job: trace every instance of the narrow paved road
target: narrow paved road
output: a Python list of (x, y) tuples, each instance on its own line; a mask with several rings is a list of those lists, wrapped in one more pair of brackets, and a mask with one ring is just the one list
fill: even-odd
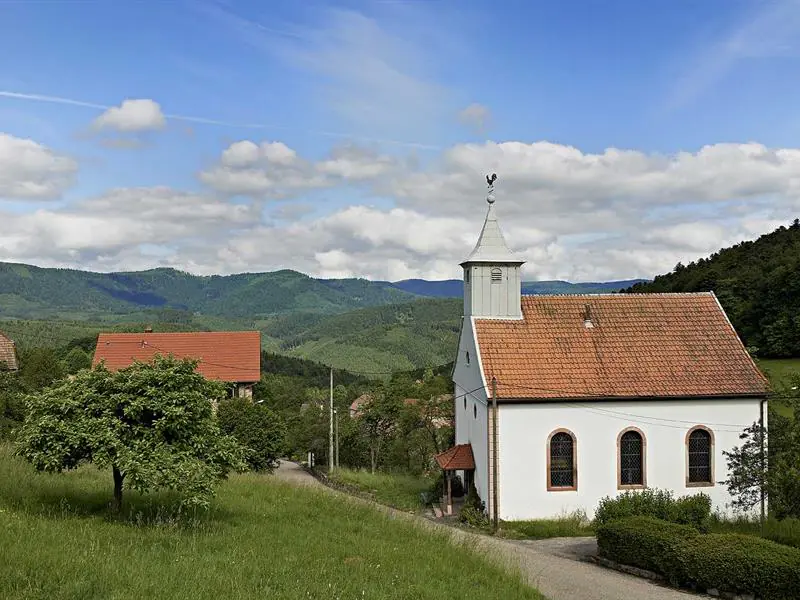
[(534, 541), (506, 540), (473, 533), (452, 527), (338, 492), (323, 485), (295, 463), (282, 462), (276, 473), (279, 478), (299, 485), (316, 486), (355, 501), (372, 505), (395, 517), (407, 519), (426, 527), (449, 532), (455, 542), (465, 542), (508, 566), (519, 568), (527, 582), (538, 589), (550, 600), (692, 600), (696, 595), (661, 586), (646, 580), (607, 569), (581, 560), (596, 549), (593, 538), (562, 538)]

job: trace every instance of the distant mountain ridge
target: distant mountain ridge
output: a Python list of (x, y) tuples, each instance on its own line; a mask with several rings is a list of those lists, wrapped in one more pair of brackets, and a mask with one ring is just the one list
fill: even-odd
[[(650, 281), (645, 279), (632, 279), (619, 281), (601, 282), (590, 282), (572, 283), (560, 280), (553, 280), (522, 282), (522, 294), (527, 295), (564, 294), (584, 294), (616, 292), (639, 283), (644, 283)], [(463, 282), (457, 279), (434, 281), (419, 279), (410, 279), (388, 283), (394, 288), (411, 293), (423, 296), (443, 298), (452, 298), (463, 297)]]
[[(115, 315), (168, 310), (199, 316), (257, 319), (297, 313), (329, 315), (345, 313), (357, 309), (411, 302), (425, 298), (456, 298), (462, 295), (462, 282), (458, 280), (432, 281), (417, 279), (394, 282), (359, 279), (318, 279), (292, 270), (228, 275), (197, 276), (166, 267), (136, 272), (99, 273), (70, 269), (45, 268), (22, 264), (0, 262), (0, 318), (48, 318), (71, 319), (103, 318)], [(560, 281), (523, 283), (523, 294), (558, 293), (593, 293), (618, 290), (644, 280), (592, 283), (571, 283)]]

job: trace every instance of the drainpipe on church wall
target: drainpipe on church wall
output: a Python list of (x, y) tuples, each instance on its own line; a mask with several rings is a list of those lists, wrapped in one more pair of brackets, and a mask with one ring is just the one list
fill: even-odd
[(493, 529), (497, 532), (499, 520), (498, 517), (499, 513), (498, 506), (498, 450), (497, 435), (498, 429), (497, 380), (493, 375), (492, 380), (492, 511)]

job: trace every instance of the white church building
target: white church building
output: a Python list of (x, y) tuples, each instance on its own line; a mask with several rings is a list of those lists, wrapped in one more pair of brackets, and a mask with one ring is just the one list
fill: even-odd
[(728, 477), (724, 451), (740, 444), (741, 430), (765, 416), (768, 382), (749, 356), (714, 293), (558, 295), (521, 296), (521, 258), (509, 250), (499, 227), (491, 194), (488, 212), (476, 247), (463, 263), (464, 313), (453, 377), (455, 388), (455, 447), (436, 458), (444, 470), (459, 473), (467, 485), (474, 485), (491, 518), (506, 520), (550, 518), (582, 509), (591, 519), (600, 499), (627, 490), (654, 488), (671, 490), (678, 496), (704, 491), (711, 497), (714, 507), (729, 513), (730, 496), (721, 482)]

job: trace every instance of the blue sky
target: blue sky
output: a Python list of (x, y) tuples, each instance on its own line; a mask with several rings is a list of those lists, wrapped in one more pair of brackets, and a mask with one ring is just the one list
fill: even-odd
[[(651, 275), (716, 249), (719, 245), (765, 232), (797, 213), (795, 145), (799, 132), (800, 3), (794, 0), (548, 1), (421, 0), (152, 2), (0, 2), (0, 128), (10, 149), (0, 152), (0, 207), (9, 228), (0, 239), (0, 259), (108, 270), (168, 265), (203, 273), (292, 267), (315, 274), (381, 277), (457, 275), (457, 260), (474, 242), (483, 212), (480, 165), (500, 171), (510, 242), (529, 256), (528, 277), (598, 278)], [(186, 202), (188, 213), (223, 215), (218, 227), (157, 211)], [(243, 163), (226, 164), (223, 151), (246, 140), (263, 149)], [(109, 231), (127, 231), (122, 217), (138, 222), (149, 234), (111, 239), (94, 233), (109, 218)], [(19, 140), (30, 140), (43, 155), (25, 165)], [(293, 158), (278, 160), (262, 142), (291, 149)], [(71, 162), (68, 176), (48, 163), (55, 156)], [(106, 197), (124, 197), (135, 206), (119, 210)], [(46, 179), (52, 192), (20, 192)], [(50, 250), (24, 238), (39, 235), (52, 239)], [(111, 107), (122, 107), (124, 115), (98, 120)], [(341, 154), (333, 176), (324, 161)], [(144, 116), (122, 102), (137, 99)], [(174, 236), (160, 229), (176, 218)], [(641, 233), (642, 221), (659, 225)]]

